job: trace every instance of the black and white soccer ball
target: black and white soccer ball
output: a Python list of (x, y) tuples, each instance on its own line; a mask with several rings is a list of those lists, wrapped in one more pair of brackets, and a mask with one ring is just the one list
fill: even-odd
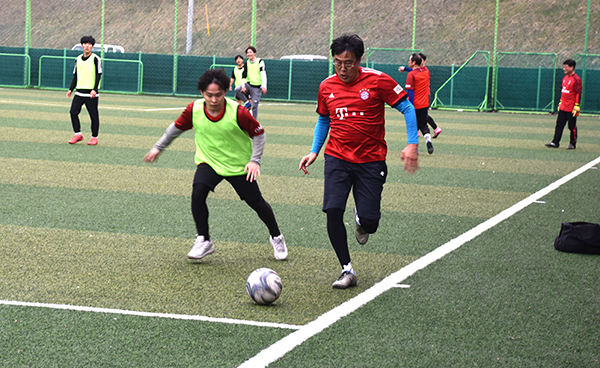
[(248, 294), (252, 300), (258, 304), (264, 305), (269, 304), (276, 300), (280, 296), (282, 289), (282, 284), (281, 279), (277, 273), (271, 269), (267, 268), (259, 268), (251, 273), (247, 279), (246, 288)]

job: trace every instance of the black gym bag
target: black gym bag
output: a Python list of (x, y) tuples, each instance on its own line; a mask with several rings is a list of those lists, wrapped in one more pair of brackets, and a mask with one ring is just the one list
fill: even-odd
[(600, 254), (600, 224), (581, 222), (575, 222), (571, 223), (562, 223), (559, 235), (556, 237), (554, 247), (559, 251), (575, 253)]

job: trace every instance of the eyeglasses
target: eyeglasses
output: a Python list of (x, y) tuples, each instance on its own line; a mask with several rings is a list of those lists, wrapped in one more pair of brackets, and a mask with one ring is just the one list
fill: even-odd
[(333, 61), (333, 63), (336, 68), (341, 68), (343, 65), (346, 69), (350, 69), (354, 67), (356, 62), (357, 61), (352, 62), (348, 61), (344, 62), (339, 61), (335, 60), (337, 61)]

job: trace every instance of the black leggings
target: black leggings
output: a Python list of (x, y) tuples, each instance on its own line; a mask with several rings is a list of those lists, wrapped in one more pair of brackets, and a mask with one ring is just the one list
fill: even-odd
[[(340, 209), (334, 209), (330, 208), (325, 211), (327, 215), (327, 229), (329, 238), (340, 263), (342, 267), (351, 262), (348, 245), (346, 228), (343, 219), (344, 210)], [(369, 234), (375, 233), (378, 227), (379, 221), (377, 220), (370, 220), (365, 218), (361, 218), (361, 227)]]
[[(260, 192), (256, 196), (253, 189), (247, 189), (254, 186), (248, 186), (244, 185), (240, 186), (237, 181), (236, 185), (232, 184), (236, 191), (257, 214), (267, 227), (271, 236), (275, 237), (281, 234), (273, 211), (271, 206), (265, 201)], [(208, 220), (209, 216), (209, 212), (206, 202), (207, 196), (212, 189), (209, 185), (201, 183), (195, 183), (193, 187), (191, 208), (198, 235), (203, 235), (206, 240), (210, 239)], [(254, 195), (249, 195), (251, 193)]]
[(99, 129), (98, 99), (98, 97), (93, 98), (87, 97), (82, 97), (75, 94), (72, 103), (70, 111), (71, 120), (73, 129), (75, 133), (81, 132), (80, 122), (79, 117), (82, 107), (85, 103), (86, 108), (88, 111), (91, 121), (91, 131), (93, 137), (98, 137)]

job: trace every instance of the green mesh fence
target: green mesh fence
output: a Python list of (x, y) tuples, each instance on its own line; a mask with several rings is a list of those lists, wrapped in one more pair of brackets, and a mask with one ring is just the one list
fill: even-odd
[[(496, 57), (502, 53), (555, 53), (559, 64), (567, 58), (578, 58), (577, 72), (585, 83), (582, 103), (583, 113), (600, 113), (598, 61), (600, 38), (600, 2), (565, 0), (558, 5), (538, 0), (443, 2), (432, 0), (393, 2), (382, 0), (363, 1), (265, 0), (252, 1), (226, 0), (189, 7), (189, 0), (148, 1), (134, 0), (27, 0), (23, 2), (5, 1), (0, 12), (0, 55), (0, 69), (0, 85), (21, 87), (62, 88), (70, 83), (69, 67), (62, 64), (79, 53), (70, 50), (83, 35), (93, 35), (98, 43), (124, 46), (125, 53), (104, 53), (103, 90), (126, 93), (198, 95), (196, 85), (198, 77), (213, 64), (232, 65), (234, 56), (242, 53), (251, 43), (259, 49), (257, 55), (266, 61), (269, 84), (265, 99), (293, 101), (314, 101), (319, 82), (332, 72), (331, 64), (321, 61), (310, 62), (279, 60), (283, 55), (306, 54), (328, 56), (331, 39), (343, 33), (357, 33), (364, 39), (367, 51), (362, 64), (386, 72), (404, 86), (406, 74), (397, 72), (398, 65), (405, 65), (412, 49), (422, 50), (427, 55), (431, 78), (432, 106), (440, 108), (545, 112), (555, 110), (562, 71), (530, 57), (517, 58), (514, 64), (505, 56), (496, 63)], [(513, 90), (516, 83), (521, 90)]]
[[(474, 110), (495, 110), (541, 112), (554, 112), (560, 95), (560, 84), (563, 74), (555, 54), (513, 53), (499, 53), (495, 76), (487, 51), (478, 51), (461, 66), (428, 66), (431, 73), (432, 108)], [(198, 96), (197, 82), (202, 73), (212, 67), (223, 68), (227, 75), (231, 75), (233, 58), (190, 56), (177, 56), (177, 76), (174, 80), (174, 60), (173, 55), (117, 53), (106, 53), (103, 62), (103, 75), (101, 90), (122, 93), (172, 94)], [(35, 86), (41, 88), (66, 89), (70, 86), (76, 56), (80, 53), (72, 50), (29, 49), (29, 55), (23, 55), (20, 48), (0, 47), (0, 66), (4, 72), (0, 74), (0, 85), (18, 87)], [(273, 100), (315, 102), (320, 82), (329, 75), (329, 62), (320, 60), (310, 61), (288, 59), (284, 60), (265, 60), (268, 79), (268, 92), (263, 98)], [(600, 88), (600, 55), (587, 55), (585, 74), (575, 69), (585, 81), (581, 107), (584, 113), (600, 113), (600, 98), (597, 92)], [(397, 64), (387, 64), (371, 61), (369, 65), (388, 74), (404, 87), (407, 73), (399, 73)], [(577, 55), (578, 69), (583, 63), (584, 55)], [(233, 91), (227, 94), (233, 98)]]
[(30, 59), (29, 55), (5, 53), (0, 53), (0, 76), (0, 86), (13, 86), (24, 87), (29, 85), (29, 71)]
[(536, 111), (555, 112), (555, 101), (556, 79), (557, 55), (552, 53), (516, 53), (498, 52), (496, 60), (496, 69), (494, 99), (494, 110)]
[(488, 109), (488, 102), (490, 74), (491, 69), (490, 64), (490, 53), (486, 51), (476, 51), (464, 64), (459, 67), (453, 65), (449, 68), (437, 68), (429, 67), (432, 75), (432, 81), (435, 74), (438, 78), (442, 75), (450, 75), (437, 89), (433, 82), (430, 88), (433, 93), (433, 101), (431, 105), (434, 108), (484, 110)]
[(600, 55), (596, 54), (575, 54), (576, 68), (576, 73), (582, 78), (583, 88), (581, 100), (581, 109), (583, 113), (590, 112), (596, 112), (600, 111)]

